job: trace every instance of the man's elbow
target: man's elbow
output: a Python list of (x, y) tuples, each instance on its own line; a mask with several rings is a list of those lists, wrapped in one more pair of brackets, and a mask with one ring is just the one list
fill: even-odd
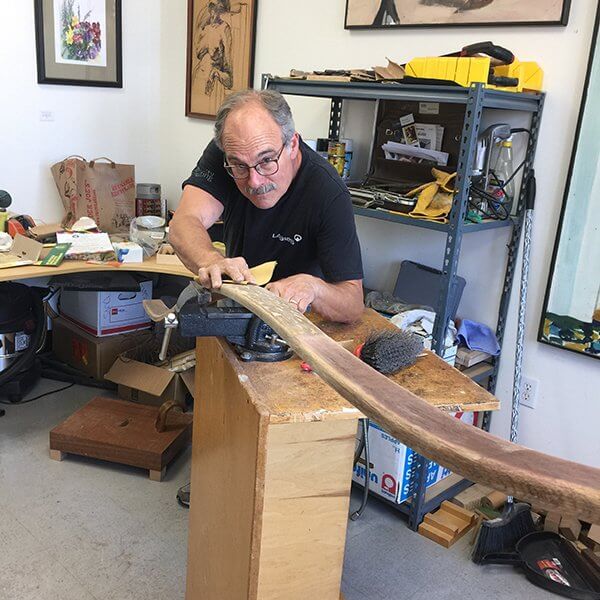
[(365, 308), (361, 290), (360, 295), (354, 298), (346, 304), (345, 310), (343, 312), (336, 321), (341, 323), (350, 324), (354, 323), (360, 320), (363, 314)]
[(355, 304), (349, 312), (346, 320), (342, 321), (345, 323), (354, 323), (360, 320), (363, 314), (365, 308), (364, 303), (361, 298), (361, 300)]

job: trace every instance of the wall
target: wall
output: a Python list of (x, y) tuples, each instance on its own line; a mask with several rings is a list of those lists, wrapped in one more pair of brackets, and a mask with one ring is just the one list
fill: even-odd
[[(600, 388), (600, 369), (594, 360), (539, 344), (535, 341), (583, 84), (596, 3), (590, 0), (573, 3), (569, 27), (429, 29), (348, 32), (343, 29), (344, 1), (259, 0), (255, 86), (260, 84), (260, 73), (287, 74), (290, 68), (365, 67), (384, 63), (387, 55), (399, 62), (418, 55), (449, 52), (471, 42), (489, 38), (514, 50), (518, 57), (536, 59), (545, 68), (548, 94), (538, 152), (538, 203), (535, 217), (524, 374), (539, 380), (537, 409), (522, 409), (521, 438), (525, 445), (600, 467), (600, 410), (596, 390)], [(4, 2), (0, 4), (0, 69), (4, 82), (1, 99), (0, 187), (11, 191), (16, 209), (50, 221), (61, 218), (61, 207), (48, 166), (73, 152), (89, 157), (107, 155), (118, 161), (135, 163), (137, 181), (160, 181), (173, 207), (177, 201), (183, 181), (211, 136), (212, 122), (184, 117), (187, 1), (129, 0), (123, 3), (124, 89), (37, 85), (33, 2)], [(369, 286), (391, 289), (400, 260), (410, 258), (436, 266), (441, 263), (443, 237), (436, 233), (360, 218), (358, 222)], [(460, 312), (487, 321), (497, 308), (505, 232), (470, 234), (466, 239), (458, 273), (469, 279)], [(308, 138), (325, 134), (326, 128), (326, 102), (293, 100), (298, 129)], [(497, 392), (505, 407), (493, 420), (493, 431), (506, 437), (508, 428), (512, 360), (505, 353)], [(516, 299), (513, 295), (505, 349), (514, 343)], [(55, 120), (48, 123), (39, 121), (40, 110), (52, 110)]]
[[(160, 0), (129, 0), (123, 3), (123, 89), (37, 84), (33, 1), (0, 2), (0, 72), (2, 76), (2, 91), (0, 95), (1, 140), (0, 147), (0, 188), (8, 190), (13, 198), (13, 210), (29, 214), (46, 222), (54, 222), (63, 216), (62, 206), (49, 169), (52, 164), (71, 154), (79, 154), (89, 158), (107, 156), (118, 162), (135, 164), (137, 181), (155, 180), (158, 175), (160, 156), (158, 123), (160, 114), (159, 73), (160, 48), (158, 36), (149, 35), (160, 28)], [(55, 117), (53, 122), (40, 122), (40, 111), (51, 111)]]
[[(400, 63), (414, 56), (446, 53), (476, 41), (489, 39), (512, 49), (520, 58), (537, 60), (545, 69), (545, 87), (548, 93), (537, 154), (538, 201), (534, 225), (524, 371), (527, 376), (539, 380), (537, 409), (522, 409), (521, 440), (530, 447), (600, 467), (600, 406), (596, 392), (600, 387), (600, 370), (596, 361), (542, 345), (535, 341), (581, 96), (596, 5), (593, 0), (573, 1), (569, 27), (410, 29), (379, 31), (344, 31), (344, 1), (306, 0), (300, 3), (289, 0), (260, 0), (258, 15), (255, 86), (260, 86), (260, 73), (287, 74), (291, 67), (306, 70), (329, 68), (369, 67), (385, 63), (386, 55)], [(180, 195), (180, 182), (187, 176), (211, 135), (211, 121), (184, 118), (186, 13), (186, 0), (178, 0), (163, 4), (161, 38), (161, 87), (164, 96), (161, 111), (161, 179), (172, 205)], [(443, 235), (365, 218), (357, 218), (369, 287), (392, 288), (400, 260), (413, 259), (439, 267), (443, 252)], [(506, 232), (489, 232), (466, 235), (459, 271), (468, 281), (460, 313), (489, 322), (498, 305)], [(321, 101), (292, 99), (297, 127), (307, 138), (326, 135), (327, 103)], [(513, 359), (505, 352), (497, 392), (503, 403), (502, 411), (493, 418), (493, 432), (506, 437), (509, 427)], [(504, 348), (514, 347), (517, 294), (513, 293)]]

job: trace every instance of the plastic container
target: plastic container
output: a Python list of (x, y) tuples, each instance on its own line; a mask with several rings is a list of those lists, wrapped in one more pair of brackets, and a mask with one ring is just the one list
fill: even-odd
[(488, 192), (499, 200), (494, 208), (498, 209), (502, 204), (509, 215), (513, 206), (515, 195), (515, 184), (514, 179), (510, 179), (514, 172), (512, 143), (511, 139), (500, 142), (496, 159), (490, 171), (490, 176)]
[(145, 256), (149, 257), (153, 255), (157, 252), (160, 245), (165, 239), (166, 234), (165, 219), (157, 216), (142, 216), (132, 219), (130, 227), (130, 240), (138, 244), (143, 248)]

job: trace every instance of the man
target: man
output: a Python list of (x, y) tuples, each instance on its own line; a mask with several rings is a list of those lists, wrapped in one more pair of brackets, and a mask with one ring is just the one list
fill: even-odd
[[(253, 281), (249, 268), (270, 260), (278, 262), (269, 290), (296, 306), (299, 311), (305, 312), (309, 306), (330, 321), (351, 322), (357, 320), (363, 311), (362, 264), (349, 193), (333, 167), (303, 143), (295, 129), (290, 107), (278, 92), (249, 90), (228, 96), (216, 115), (214, 140), (207, 147), (191, 175), (184, 183), (181, 201), (170, 224), (170, 240), (185, 265), (197, 275), (205, 287), (219, 288), (225, 275), (236, 281)], [(207, 229), (222, 217), (224, 224), (224, 240), (228, 257), (223, 257), (212, 245)]]

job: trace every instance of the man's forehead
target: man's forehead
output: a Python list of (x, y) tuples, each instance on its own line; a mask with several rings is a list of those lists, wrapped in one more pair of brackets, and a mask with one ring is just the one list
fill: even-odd
[(223, 148), (227, 155), (236, 155), (241, 154), (257, 156), (270, 151), (278, 151), (282, 142), (281, 130), (278, 125), (266, 110), (250, 110), (244, 111), (240, 109), (228, 116), (223, 130), (222, 139)]

